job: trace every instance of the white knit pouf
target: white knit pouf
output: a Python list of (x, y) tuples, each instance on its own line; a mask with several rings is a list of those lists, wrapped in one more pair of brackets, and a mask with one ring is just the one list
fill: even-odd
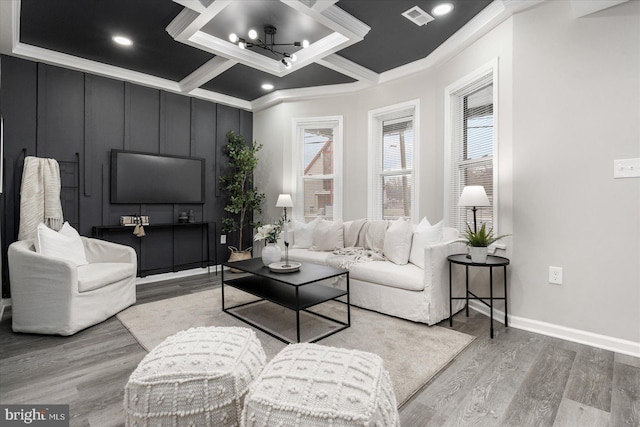
[(252, 385), (246, 397), (242, 417), (242, 425), (249, 427), (260, 426), (276, 427), (283, 426), (315, 427), (336, 426), (374, 426), (387, 427), (400, 426), (396, 400), (389, 375), (380, 357), (371, 353), (312, 344), (294, 344), (288, 346), (272, 359)]
[(152, 350), (140, 363), (131, 375), (125, 388), (124, 405), (126, 426), (136, 427), (157, 426), (235, 426), (239, 425), (245, 395), (250, 385), (262, 370), (266, 362), (265, 352), (252, 329), (233, 327), (199, 327), (180, 332), (168, 338)]

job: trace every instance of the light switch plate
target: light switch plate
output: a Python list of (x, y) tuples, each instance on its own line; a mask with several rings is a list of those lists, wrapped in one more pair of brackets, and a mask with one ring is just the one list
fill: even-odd
[(627, 178), (640, 177), (640, 158), (632, 158), (630, 159), (620, 159), (614, 160), (614, 178)]

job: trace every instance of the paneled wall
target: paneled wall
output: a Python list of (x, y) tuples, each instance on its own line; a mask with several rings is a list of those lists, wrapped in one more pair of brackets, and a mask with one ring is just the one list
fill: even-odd
[[(225, 171), (227, 160), (223, 153), (227, 132), (231, 130), (243, 134), (248, 142), (252, 141), (252, 113), (234, 108), (138, 85), (2, 55), (0, 59), (1, 72), (0, 107), (5, 122), (4, 155), (4, 190), (2, 196), (2, 227), (3, 265), (6, 265), (7, 246), (16, 239), (18, 234), (19, 196), (23, 151), (32, 156), (49, 157), (62, 161), (74, 161), (78, 152), (79, 160), (79, 215), (76, 220), (74, 212), (65, 213), (65, 219), (73, 217), (82, 235), (91, 235), (93, 226), (118, 224), (121, 215), (140, 214), (149, 215), (152, 223), (177, 223), (178, 212), (194, 209), (197, 221), (216, 222), (210, 233), (211, 257), (217, 252), (217, 263), (228, 257), (226, 245), (219, 245), (220, 221), (224, 214), (224, 197), (218, 189), (218, 176)], [(112, 148), (166, 154), (206, 158), (206, 203), (201, 205), (155, 204), (116, 205), (109, 202), (110, 152)], [(138, 254), (141, 268), (164, 272), (173, 262), (183, 264), (200, 261), (207, 247), (200, 229), (192, 228), (175, 231), (168, 228), (148, 230), (146, 236), (140, 239), (127, 232), (105, 234), (104, 238), (133, 246)], [(7, 269), (3, 267), (3, 296), (8, 296)], [(229, 235), (228, 242), (235, 242), (236, 236)]]

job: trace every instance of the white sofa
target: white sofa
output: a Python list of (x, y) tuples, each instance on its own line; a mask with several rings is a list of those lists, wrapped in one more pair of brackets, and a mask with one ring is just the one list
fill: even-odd
[[(449, 270), (447, 255), (466, 252), (466, 245), (456, 241), (459, 232), (454, 228), (441, 227), (441, 241), (424, 246), (422, 263), (424, 267), (420, 267), (415, 252), (411, 257), (416, 263), (397, 264), (388, 260), (349, 263), (350, 289), (350, 301), (353, 305), (409, 320), (433, 325), (449, 317)], [(300, 236), (300, 229), (294, 228), (293, 233), (289, 233), (290, 238), (289, 260), (336, 266), (342, 255), (337, 255), (331, 250), (313, 250), (313, 246), (300, 248), (295, 242)], [(455, 268), (453, 280), (454, 295), (464, 295), (464, 282), (461, 277), (455, 277), (459, 274)], [(375, 240), (363, 235), (364, 226), (358, 237), (356, 246), (368, 247)], [(343, 223), (343, 244), (354, 221)], [(453, 304), (454, 313), (464, 308), (464, 300), (456, 300)], [(345, 288), (345, 279), (340, 282), (330, 281), (330, 285)], [(410, 245), (413, 237), (413, 233), (409, 237)], [(416, 226), (412, 225), (414, 232)]]
[(85, 328), (103, 321), (136, 302), (135, 278), (137, 270), (137, 259), (135, 251), (130, 247), (96, 239), (81, 237), (88, 264), (79, 266), (70, 260), (51, 257), (36, 252), (33, 241), (17, 241), (11, 244), (8, 250), (8, 258), (12, 304), (12, 331), (46, 334), (71, 335)]

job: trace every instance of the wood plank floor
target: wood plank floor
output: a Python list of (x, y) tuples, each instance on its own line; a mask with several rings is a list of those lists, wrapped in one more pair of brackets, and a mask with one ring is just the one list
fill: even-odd
[[(455, 316), (453, 329), (476, 336), (476, 340), (400, 410), (402, 426), (602, 426), (640, 426), (640, 359), (503, 326), (496, 323), (496, 337), (489, 339), (488, 318), (472, 310), (468, 319), (462, 312)], [(0, 404), (70, 404), (71, 426), (123, 426), (123, 389), (129, 376), (146, 353), (133, 337), (115, 317), (70, 337), (16, 334), (11, 331), (11, 310), (7, 309), (0, 324)], [(201, 291), (219, 285), (219, 276), (212, 274), (138, 285), (138, 304)], [(441, 326), (448, 327), (446, 320)]]

